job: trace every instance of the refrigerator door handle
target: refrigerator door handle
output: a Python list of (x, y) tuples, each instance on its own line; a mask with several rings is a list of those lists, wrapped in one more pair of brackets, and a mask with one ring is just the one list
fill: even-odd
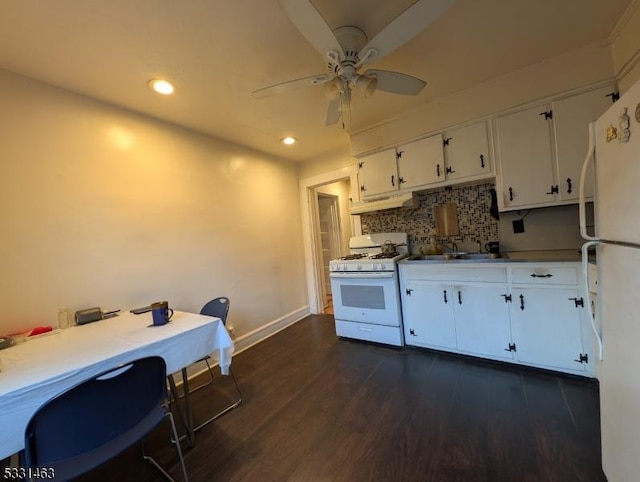
[(579, 219), (580, 233), (583, 239), (590, 241), (598, 241), (597, 237), (590, 236), (587, 232), (586, 219), (586, 206), (584, 190), (585, 189), (586, 175), (590, 164), (595, 158), (595, 123), (589, 123), (589, 141), (587, 153), (581, 169), (579, 188)]
[(603, 360), (603, 345), (601, 337), (596, 327), (594, 315), (592, 308), (591, 299), (589, 288), (589, 280), (588, 257), (588, 249), (593, 246), (597, 246), (601, 242), (597, 241), (590, 241), (583, 244), (582, 249), (582, 265), (584, 288), (584, 296), (586, 299), (587, 314), (595, 337), (598, 344), (599, 356), (599, 360)]

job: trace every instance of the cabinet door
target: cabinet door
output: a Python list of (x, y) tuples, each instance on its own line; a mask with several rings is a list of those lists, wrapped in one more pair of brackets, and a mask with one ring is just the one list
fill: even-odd
[(375, 197), (387, 193), (391, 193), (398, 190), (397, 159), (395, 149), (389, 149), (384, 151), (360, 158), (359, 163), (359, 170), (361, 194), (363, 198)]
[(403, 308), (403, 319), (405, 334), (405, 342), (409, 345), (425, 346), (449, 349), (456, 349), (456, 337), (453, 313), (453, 291), (451, 285), (435, 284), (413, 281), (407, 281), (404, 286), (404, 290), (402, 294)]
[(544, 105), (498, 118), (496, 122), (496, 136), (497, 143), (496, 150), (499, 160), (502, 184), (502, 207), (507, 210), (525, 206), (552, 204), (556, 201), (555, 194), (548, 194), (555, 183), (554, 178), (551, 137), (551, 119), (546, 119), (544, 113), (549, 110), (549, 106)]
[(578, 298), (577, 289), (557, 288), (512, 288), (511, 316), (513, 337), (516, 347), (515, 358), (522, 362), (555, 369), (585, 370), (584, 364), (580, 362), (580, 356), (583, 352), (580, 309), (571, 298)]
[(477, 355), (513, 359), (513, 353), (508, 349), (512, 339), (510, 323), (509, 304), (505, 298), (508, 293), (507, 286), (487, 284), (486, 286), (479, 285), (475, 286), (454, 286), (454, 311), (458, 350)]
[(401, 181), (401, 189), (409, 189), (424, 185), (436, 183), (445, 180), (445, 172), (442, 134), (437, 135), (406, 144), (402, 146), (398, 147), (398, 170)]
[(446, 170), (447, 180), (456, 180), (471, 177), (480, 177), (484, 175), (490, 176), (492, 173), (488, 141), (487, 126), (485, 122), (481, 122), (467, 127), (446, 132), (444, 143)]
[[(612, 104), (608, 95), (614, 90), (611, 86), (558, 101), (552, 103), (556, 145), (557, 178), (560, 200), (577, 200), (579, 192), (579, 182), (582, 165), (587, 152), (588, 142), (588, 124), (600, 116)], [(593, 197), (593, 174), (590, 169), (585, 185), (585, 197)]]

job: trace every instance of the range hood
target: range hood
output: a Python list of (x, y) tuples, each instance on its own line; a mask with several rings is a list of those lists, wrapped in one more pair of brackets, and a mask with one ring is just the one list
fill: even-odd
[(370, 201), (351, 202), (349, 211), (351, 215), (356, 215), (394, 208), (405, 208), (414, 207), (418, 205), (415, 193), (408, 193)]

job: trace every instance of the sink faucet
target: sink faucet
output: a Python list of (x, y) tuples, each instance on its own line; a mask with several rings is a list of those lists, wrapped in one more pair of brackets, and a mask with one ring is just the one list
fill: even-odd
[(458, 250), (458, 246), (454, 241), (450, 246), (446, 244), (442, 243), (440, 243), (440, 246), (449, 250), (449, 252), (454, 253), (460, 252)]

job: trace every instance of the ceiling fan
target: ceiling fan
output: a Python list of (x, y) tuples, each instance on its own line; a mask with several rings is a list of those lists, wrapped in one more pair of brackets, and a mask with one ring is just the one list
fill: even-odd
[(354, 26), (345, 26), (332, 30), (327, 24), (310, 0), (278, 0), (293, 23), (311, 44), (327, 61), (328, 74), (321, 74), (280, 83), (254, 91), (252, 95), (256, 98), (262, 98), (306, 86), (323, 84), (325, 96), (330, 100), (326, 115), (325, 125), (329, 126), (336, 123), (342, 118), (343, 129), (350, 126), (351, 92), (357, 88), (367, 97), (377, 90), (406, 95), (417, 95), (427, 83), (422, 80), (404, 73), (374, 69), (369, 69), (361, 73), (360, 68), (389, 54), (419, 33), (439, 17), (453, 4), (455, 0), (418, 0), (389, 24), (370, 41), (362, 30)]

